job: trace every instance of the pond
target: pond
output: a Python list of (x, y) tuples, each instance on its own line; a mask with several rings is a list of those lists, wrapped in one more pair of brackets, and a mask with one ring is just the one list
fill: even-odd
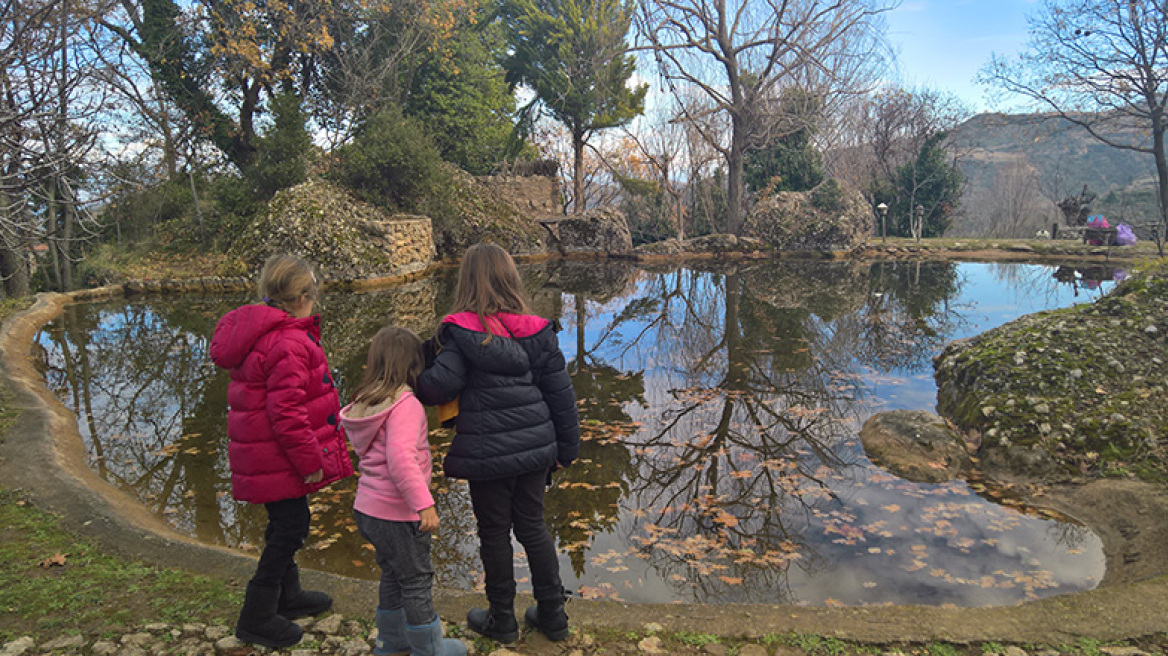
[[(898, 478), (869, 463), (858, 440), (859, 427), (874, 413), (895, 409), (934, 409), (935, 397), (931, 358), (950, 340), (967, 337), (1032, 312), (1097, 298), (1124, 272), (1097, 267), (932, 262), (793, 262), (642, 268), (626, 262), (550, 262), (522, 267), (538, 313), (561, 321), (560, 338), (579, 399), (584, 440), (579, 461), (556, 477), (547, 500), (547, 518), (560, 552), (565, 585), (586, 597), (641, 602), (998, 605), (1094, 588), (1105, 574), (1101, 542), (1073, 520), (1008, 501), (1010, 492), (982, 479), (923, 485)], [(76, 413), (91, 467), (182, 531), (201, 541), (254, 552), (263, 541), (264, 509), (234, 502), (230, 494), (225, 421), (227, 374), (208, 362), (208, 341), (218, 317), (248, 298), (190, 296), (73, 305), (39, 333), (32, 349), (49, 387)], [(326, 295), (322, 300), (324, 344), (344, 399), (359, 379), (369, 337), (389, 322), (429, 335), (453, 298), (454, 272), (446, 269), (426, 278), (375, 292)], [(298, 559), (302, 566), (363, 578), (378, 578), (373, 553), (357, 533), (350, 514), (356, 480), (350, 479), (312, 496), (313, 532)], [(466, 484), (435, 476), (440, 525), (433, 554), (439, 586), (470, 589), (483, 585)], [(450, 436), (432, 417), (431, 439), (439, 463)], [(517, 550), (517, 576), (527, 576), (521, 550)]]

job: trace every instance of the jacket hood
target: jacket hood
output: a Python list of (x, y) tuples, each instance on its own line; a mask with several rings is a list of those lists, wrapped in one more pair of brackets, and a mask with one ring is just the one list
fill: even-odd
[[(499, 313), (486, 318), (492, 334), (518, 338), (531, 336), (537, 333), (550, 323), (547, 319), (534, 315), (522, 315), (507, 313)], [(461, 312), (444, 317), (443, 323), (457, 325), (471, 331), (486, 332), (481, 320), (475, 312)]]
[(407, 390), (402, 392), (394, 402), (383, 410), (372, 415), (356, 418), (352, 416), (354, 404), (349, 404), (340, 410), (341, 423), (349, 440), (359, 457), (364, 457), (375, 441), (388, 416), (408, 396), (412, 396), (412, 392)]
[(312, 333), (319, 339), (319, 315), (297, 319), (284, 311), (267, 305), (245, 305), (229, 312), (221, 318), (217, 325), (212, 338), (209, 352), (211, 360), (217, 365), (226, 369), (232, 369), (243, 363), (246, 357), (258, 340), (266, 334), (280, 327), (300, 327)]
[[(486, 342), (487, 334), (481, 330), (469, 330), (455, 323), (446, 323), (442, 340), (455, 340), (460, 351), (474, 369), (489, 373), (508, 376), (520, 376), (530, 371), (532, 367), (528, 351), (515, 339), (505, 336), (493, 336)], [(551, 325), (545, 321), (545, 326)]]

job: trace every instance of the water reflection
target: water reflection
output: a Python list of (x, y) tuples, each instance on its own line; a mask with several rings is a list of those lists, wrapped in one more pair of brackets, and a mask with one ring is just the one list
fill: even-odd
[[(803, 262), (644, 270), (627, 263), (551, 262), (523, 269), (538, 311), (562, 323), (561, 341), (578, 394), (585, 438), (578, 463), (558, 476), (548, 497), (548, 520), (564, 558), (566, 583), (586, 596), (642, 601), (1000, 604), (1094, 587), (1104, 573), (1099, 539), (1080, 527), (1036, 517), (981, 499), (964, 481), (930, 486), (903, 481), (871, 466), (858, 443), (858, 427), (870, 414), (892, 407), (931, 407), (935, 399), (930, 360), (945, 341), (985, 330), (1021, 314), (1072, 303), (1083, 285), (1066, 283), (1053, 267), (910, 262), (844, 263)], [(230, 500), (225, 428), (227, 375), (209, 364), (205, 350), (216, 319), (243, 298), (189, 299), (73, 306), (41, 333), (35, 346), (48, 384), (77, 414), (93, 467), (182, 530), (206, 542), (253, 550), (263, 539), (264, 511)], [(375, 293), (325, 296), (323, 307), (325, 347), (343, 395), (359, 377), (368, 338), (384, 323), (398, 323), (426, 335), (452, 300), (453, 277), (448, 273)], [(302, 565), (371, 579), (377, 575), (371, 551), (357, 534), (349, 513), (356, 482), (351, 479), (313, 497), (314, 525)], [(467, 486), (436, 475), (438, 511), (443, 522), (433, 549), (439, 585), (470, 588), (481, 584)], [(431, 440), (440, 454), (450, 435), (436, 428)]]

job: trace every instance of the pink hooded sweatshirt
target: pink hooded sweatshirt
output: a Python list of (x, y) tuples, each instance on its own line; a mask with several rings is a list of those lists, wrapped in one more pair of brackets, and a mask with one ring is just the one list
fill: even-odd
[(429, 487), (432, 475), (432, 458), (428, 441), (428, 424), (423, 407), (411, 391), (405, 390), (389, 407), (370, 416), (356, 417), (353, 403), (340, 410), (341, 422), (350, 441), (360, 459), (359, 466), (360, 474), (354, 508), (364, 514), (387, 521), (419, 521), (419, 511), (435, 505)]

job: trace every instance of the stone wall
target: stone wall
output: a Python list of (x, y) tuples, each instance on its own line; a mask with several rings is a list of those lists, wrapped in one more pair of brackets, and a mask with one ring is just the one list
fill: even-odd
[(503, 201), (520, 213), (527, 216), (544, 216), (562, 213), (559, 184), (558, 178), (551, 176), (521, 176), (509, 175), (481, 176), (475, 179), (487, 188)]
[(423, 270), (433, 263), (435, 256), (435, 248), (431, 221), (428, 217), (409, 215), (395, 215), (388, 220), (370, 222), (370, 230), (381, 230), (380, 242), (390, 257), (390, 273), (399, 275)]

